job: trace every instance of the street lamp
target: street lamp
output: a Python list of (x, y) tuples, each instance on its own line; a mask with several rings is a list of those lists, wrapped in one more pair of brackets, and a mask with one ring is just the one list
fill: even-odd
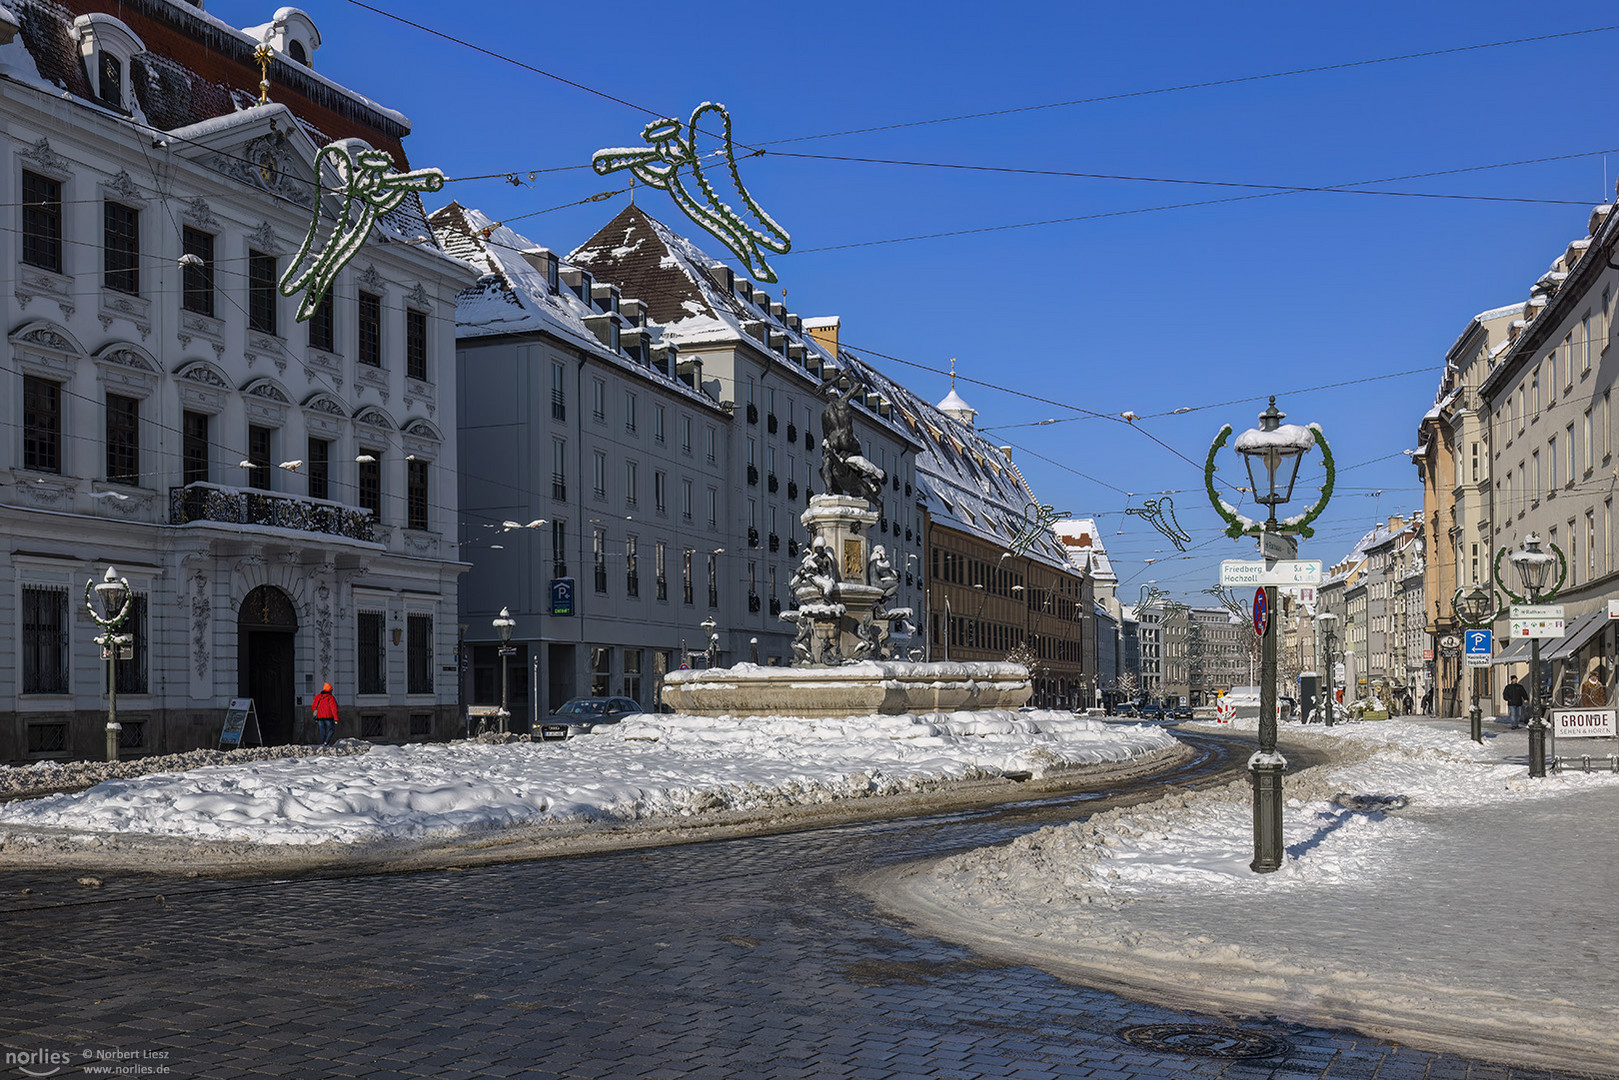
[(117, 761), (120, 726), (116, 717), (116, 661), (133, 657), (133, 634), (118, 633), (129, 614), (133, 596), (127, 579), (119, 576), (114, 568), (109, 565), (100, 584), (87, 579), (85, 594), (86, 606), (93, 620), (103, 629), (103, 633), (94, 639), (108, 663), (108, 716), (106, 726), (106, 752), (108, 761)]
[[(1493, 621), (1496, 605), (1493, 593), (1476, 584), (1469, 590), (1457, 589), (1452, 598), (1453, 615), (1465, 627), (1478, 630)], [(1482, 743), (1482, 715), (1479, 702), (1478, 674), (1475, 669), (1472, 673), (1472, 692), (1469, 713), (1471, 737), (1474, 742)]]
[(1316, 622), (1321, 629), (1324, 639), (1326, 659), (1324, 681), (1324, 692), (1326, 709), (1324, 723), (1329, 726), (1335, 724), (1335, 699), (1333, 695), (1332, 680), (1336, 640), (1335, 629), (1339, 617), (1329, 612), (1323, 612), (1316, 616)]
[(503, 607), (499, 615), (491, 623), (500, 634), (501, 644), (497, 653), (501, 657), (502, 679), (502, 692), (500, 722), (502, 735), (509, 732), (509, 675), (510, 657), (516, 654), (516, 648), (511, 645), (511, 636), (517, 621), (510, 616), (508, 608)]
[[(1249, 476), (1251, 498), (1268, 510), (1265, 522), (1248, 521), (1218, 495), (1214, 481), (1216, 455), (1233, 430), (1226, 424), (1211, 446), (1204, 468), (1205, 490), (1215, 511), (1227, 523), (1226, 533), (1234, 539), (1248, 534), (1259, 538), (1261, 555), (1268, 563), (1280, 557), (1296, 558), (1296, 543), (1284, 534), (1313, 535), (1310, 524), (1327, 506), (1336, 474), (1330, 448), (1318, 425), (1284, 425), (1273, 395), (1259, 418), (1260, 428), (1247, 430), (1237, 437), (1233, 448), (1242, 456)], [(1282, 828), (1282, 781), (1287, 761), (1277, 750), (1277, 674), (1276, 585), (1263, 585), (1264, 618), (1256, 610), (1255, 629), (1263, 637), (1259, 721), (1259, 749), (1250, 759), (1254, 796), (1254, 858), (1249, 867), (1258, 874), (1279, 870), (1283, 855)], [(1321, 451), (1326, 478), (1317, 503), (1301, 516), (1278, 522), (1276, 508), (1291, 501), (1299, 466), (1306, 452), (1317, 446)], [(1255, 607), (1261, 600), (1256, 592)]]
[[(1540, 537), (1532, 531), (1524, 540), (1521, 548), (1508, 554), (1504, 547), (1497, 553), (1494, 569), (1495, 581), (1515, 603), (1541, 604), (1556, 597), (1567, 575), (1567, 561), (1560, 548), (1553, 543), (1551, 552), (1542, 551)], [(1531, 665), (1532, 673), (1531, 714), (1529, 729), (1530, 777), (1546, 776), (1546, 734), (1548, 723), (1544, 715), (1540, 658), (1540, 636), (1531, 636)], [(1512, 592), (1501, 579), (1500, 564), (1503, 554), (1509, 558), (1527, 595), (1521, 598)], [(1561, 570), (1557, 582), (1548, 589), (1553, 567), (1561, 564)]]
[(711, 615), (700, 624), (707, 636), (706, 657), (706, 667), (712, 668), (716, 666), (719, 647), (719, 638), (716, 630), (717, 624)]

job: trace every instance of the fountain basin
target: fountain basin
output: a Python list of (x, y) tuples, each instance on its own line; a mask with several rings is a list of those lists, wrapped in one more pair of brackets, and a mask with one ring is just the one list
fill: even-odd
[(742, 663), (733, 667), (669, 672), (664, 678), (663, 703), (677, 712), (707, 716), (782, 715), (820, 717), (1012, 709), (1025, 705), (1032, 695), (1030, 675), (1023, 665), (1005, 662), (936, 662), (870, 661), (825, 667), (778, 667)]

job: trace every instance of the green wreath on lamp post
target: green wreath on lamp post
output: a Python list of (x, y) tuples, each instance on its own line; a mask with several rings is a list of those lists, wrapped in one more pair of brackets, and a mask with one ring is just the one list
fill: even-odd
[[(1307, 539), (1314, 535), (1312, 524), (1328, 506), (1335, 484), (1334, 459), (1327, 440), (1319, 424), (1312, 423), (1306, 427), (1290, 426), (1282, 428), (1278, 422), (1286, 416), (1275, 409), (1274, 395), (1266, 411), (1260, 415), (1261, 429), (1246, 432), (1238, 438), (1237, 449), (1249, 463), (1251, 487), (1256, 501), (1269, 506), (1269, 519), (1258, 523), (1249, 519), (1220, 497), (1214, 485), (1215, 457), (1234, 430), (1229, 424), (1223, 426), (1210, 448), (1204, 467), (1206, 493), (1212, 506), (1226, 524), (1225, 534), (1234, 539), (1246, 535), (1258, 536), (1266, 532), (1296, 533)], [(1275, 506), (1290, 500), (1292, 481), (1288, 481), (1286, 495), (1279, 495), (1275, 492), (1261, 493), (1251, 465), (1254, 460), (1263, 457), (1264, 441), (1293, 432), (1299, 445), (1292, 449), (1292, 476), (1296, 477), (1297, 462), (1310, 446), (1320, 446), (1326, 476), (1318, 501), (1302, 515), (1278, 521), (1275, 517)], [(1255, 443), (1254, 447), (1245, 450), (1244, 441)]]

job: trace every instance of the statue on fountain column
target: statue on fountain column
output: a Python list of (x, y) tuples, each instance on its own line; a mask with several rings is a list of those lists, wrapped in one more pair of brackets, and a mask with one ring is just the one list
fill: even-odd
[(821, 474), (826, 494), (861, 498), (874, 505), (880, 505), (882, 487), (886, 479), (886, 473), (863, 456), (860, 442), (855, 432), (852, 398), (860, 387), (854, 383), (840, 396), (835, 387), (830, 387), (828, 403), (822, 415), (822, 461)]

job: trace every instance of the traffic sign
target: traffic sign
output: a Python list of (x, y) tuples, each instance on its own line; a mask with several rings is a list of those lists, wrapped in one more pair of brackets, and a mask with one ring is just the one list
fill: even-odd
[(1513, 638), (1560, 638), (1565, 636), (1565, 620), (1563, 605), (1527, 605), (1517, 604), (1510, 607), (1510, 633)]
[(552, 579), (550, 584), (551, 614), (555, 616), (574, 616), (575, 580), (570, 577)]
[(1470, 629), (1465, 632), (1464, 652), (1465, 664), (1469, 667), (1489, 667), (1493, 650), (1493, 632), (1488, 629)]
[(1267, 632), (1270, 621), (1270, 616), (1265, 587), (1258, 587), (1255, 592), (1252, 605), (1252, 620), (1255, 631), (1258, 636), (1263, 637)]
[(1319, 560), (1226, 560), (1221, 563), (1221, 586), (1226, 587), (1284, 586), (1319, 586), (1323, 581), (1323, 563)]

